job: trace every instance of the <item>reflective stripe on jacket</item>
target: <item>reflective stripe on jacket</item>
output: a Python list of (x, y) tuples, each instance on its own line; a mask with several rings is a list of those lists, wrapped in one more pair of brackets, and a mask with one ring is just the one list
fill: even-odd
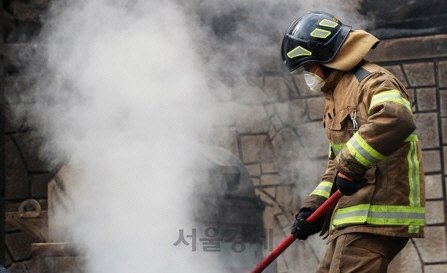
[(304, 202), (303, 207), (315, 208), (322, 204), (335, 189), (333, 182), (337, 171), (355, 179), (366, 179), (366, 186), (351, 196), (342, 196), (327, 221), (330, 239), (339, 235), (352, 232), (364, 232), (403, 237), (423, 237), (423, 227), (425, 223), (425, 200), (424, 175), (421, 159), (421, 153), (417, 137), (414, 133), (415, 127), (409, 96), (404, 86), (390, 72), (379, 66), (365, 61), (361, 68), (369, 74), (365, 77), (359, 80), (353, 71), (344, 72), (335, 70), (331, 73), (323, 90), (326, 102), (324, 118), (326, 133), (330, 143), (328, 167), (317, 187)]

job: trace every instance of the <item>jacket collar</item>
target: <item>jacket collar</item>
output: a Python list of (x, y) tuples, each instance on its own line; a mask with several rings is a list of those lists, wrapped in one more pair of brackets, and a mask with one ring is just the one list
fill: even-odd
[(325, 93), (326, 92), (329, 90), (333, 90), (337, 85), (343, 76), (345, 72), (343, 71), (337, 70), (333, 70), (330, 74), (326, 81), (325, 85), (322, 87), (321, 91)]

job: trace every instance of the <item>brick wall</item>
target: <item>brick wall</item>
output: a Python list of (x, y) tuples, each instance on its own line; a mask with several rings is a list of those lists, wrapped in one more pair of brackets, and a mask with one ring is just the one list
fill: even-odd
[(428, 37), (397, 39), (384, 42), (379, 48), (377, 52), (372, 52), (370, 58), (382, 63), (405, 83), (412, 96), (412, 102), (423, 155), (426, 178), (427, 217), (426, 238), (411, 241), (416, 253), (414, 259), (419, 261), (423, 268), (414, 272), (444, 272), (447, 265), (446, 238), (446, 187), (445, 180), (446, 170), (447, 118), (446, 90), (447, 84), (445, 73), (447, 68), (447, 36), (442, 35)]

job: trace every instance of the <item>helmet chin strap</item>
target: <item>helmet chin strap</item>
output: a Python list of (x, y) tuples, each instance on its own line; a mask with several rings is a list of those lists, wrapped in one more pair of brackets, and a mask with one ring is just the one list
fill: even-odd
[(319, 63), (313, 62), (315, 63), (311, 63), (308, 67), (309, 72), (316, 75), (322, 79), (326, 79), (332, 71), (332, 69), (328, 68), (323, 65)]
[(327, 78), (328, 78), (331, 73), (334, 69), (328, 67), (323, 65), (324, 64), (319, 64), (320, 68), (322, 71), (326, 79)]

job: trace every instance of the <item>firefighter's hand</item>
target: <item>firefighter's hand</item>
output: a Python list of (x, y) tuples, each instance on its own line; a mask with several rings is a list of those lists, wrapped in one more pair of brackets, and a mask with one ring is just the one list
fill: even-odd
[(365, 182), (360, 180), (361, 181), (353, 180), (346, 176), (341, 173), (338, 173), (335, 182), (337, 187), (341, 194), (348, 196), (355, 194), (355, 193), (365, 185)]
[(300, 212), (296, 215), (296, 219), (292, 227), (292, 229), (291, 234), (295, 236), (297, 238), (301, 240), (306, 240), (309, 236), (319, 232), (320, 231), (321, 231), (323, 225), (324, 219), (320, 219), (315, 223), (310, 223), (305, 220), (313, 213), (313, 210), (312, 210), (308, 208), (304, 208), (300, 210)]

